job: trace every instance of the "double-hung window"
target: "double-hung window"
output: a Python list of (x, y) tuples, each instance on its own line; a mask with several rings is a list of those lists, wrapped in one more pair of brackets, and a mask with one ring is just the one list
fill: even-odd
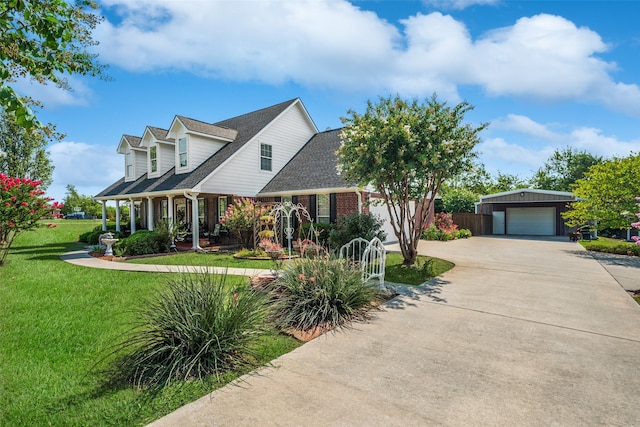
[(179, 139), (178, 145), (179, 165), (181, 167), (187, 167), (188, 162), (187, 159), (187, 139), (188, 138), (184, 137)]
[(218, 198), (218, 219), (220, 219), (224, 217), (227, 209), (227, 196), (221, 196), (219, 197)]
[(125, 169), (126, 177), (132, 177), (133, 175), (133, 167), (132, 152), (131, 154), (130, 152), (125, 154)]
[(330, 198), (329, 194), (318, 194), (316, 197), (316, 223), (330, 223)]
[(268, 144), (261, 143), (260, 148), (260, 169), (264, 171), (272, 171), (272, 146)]
[(152, 146), (151, 148), (150, 146), (150, 162), (151, 172), (157, 172), (158, 168), (157, 167), (157, 148), (156, 146)]

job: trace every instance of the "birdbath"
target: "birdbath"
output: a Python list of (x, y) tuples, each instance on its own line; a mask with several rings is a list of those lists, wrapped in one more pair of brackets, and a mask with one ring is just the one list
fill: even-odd
[(114, 238), (113, 234), (109, 232), (106, 233), (99, 236), (99, 243), (106, 246), (105, 254), (103, 255), (108, 256), (113, 256), (113, 254), (112, 245), (120, 239)]
[(105, 256), (113, 256), (113, 254), (112, 245), (118, 241), (120, 240), (116, 238), (103, 238), (102, 241), (106, 248), (105, 252)]

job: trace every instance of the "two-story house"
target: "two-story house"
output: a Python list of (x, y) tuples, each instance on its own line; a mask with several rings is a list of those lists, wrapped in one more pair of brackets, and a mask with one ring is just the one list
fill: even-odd
[[(95, 199), (103, 203), (103, 229), (106, 229), (106, 201), (114, 201), (116, 208), (116, 229), (120, 230), (120, 204), (129, 204), (131, 232), (136, 232), (136, 223), (150, 231), (159, 220), (190, 225), (194, 250), (198, 245), (200, 232), (211, 230), (224, 214), (229, 204), (237, 197), (248, 197), (268, 202), (290, 201), (303, 204), (316, 222), (334, 222), (341, 216), (353, 211), (369, 212), (370, 192), (344, 181), (336, 169), (336, 151), (340, 145), (340, 129), (319, 132), (300, 99), (296, 98), (282, 103), (232, 118), (210, 123), (176, 115), (168, 129), (147, 126), (140, 137), (128, 135), (122, 137), (117, 151), (124, 155), (124, 177), (96, 195)], [(386, 208), (370, 208), (386, 219)]]

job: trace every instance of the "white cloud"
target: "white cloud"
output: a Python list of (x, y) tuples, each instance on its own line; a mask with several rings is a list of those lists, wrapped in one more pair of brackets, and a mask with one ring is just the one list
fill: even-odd
[(501, 0), (424, 0), (423, 3), (439, 8), (446, 9), (450, 9), (461, 10), (471, 6), (478, 5), (493, 5), (498, 4)]
[(640, 139), (626, 141), (618, 139), (615, 135), (606, 135), (601, 129), (590, 127), (577, 127), (567, 132), (553, 131), (549, 128), (555, 125), (540, 124), (525, 116), (511, 114), (506, 117), (492, 121), (491, 129), (495, 135), (503, 130), (511, 133), (509, 137), (503, 135), (487, 139), (479, 144), (480, 159), (490, 172), (503, 171), (508, 170), (525, 178), (530, 177), (533, 171), (538, 170), (556, 150), (563, 150), (568, 147), (607, 158), (628, 156), (633, 152), (640, 153)]
[(78, 78), (72, 77), (66, 78), (72, 90), (65, 90), (56, 86), (55, 84), (42, 84), (22, 77), (12, 84), (15, 90), (23, 96), (27, 96), (42, 102), (43, 106), (50, 108), (55, 108), (60, 106), (87, 105), (94, 94), (89, 87), (82, 81)]
[[(526, 171), (539, 168), (549, 156), (553, 153), (553, 149), (547, 146), (541, 149), (534, 150), (518, 144), (510, 143), (501, 138), (489, 138), (479, 144), (478, 150), (481, 154), (481, 158), (486, 165), (490, 166), (500, 164), (509, 165), (511, 170), (515, 170), (519, 174)], [(503, 168), (493, 168), (495, 169), (506, 170)]]
[(631, 152), (640, 153), (640, 139), (628, 141), (623, 141), (618, 139), (614, 136), (604, 135), (601, 129), (589, 127), (581, 127), (573, 130), (567, 137), (567, 144), (580, 150), (584, 150), (593, 154), (603, 156), (608, 158), (613, 157), (624, 157), (629, 156)]
[(494, 29), (474, 40), (463, 22), (437, 12), (424, 15), (419, 13), (399, 21), (398, 28), (369, 11), (365, 11), (344, 0), (229, 2), (158, 0), (104, 0), (109, 12), (119, 14), (121, 21), (115, 25), (106, 20), (95, 32), (103, 61), (134, 71), (167, 70), (183, 70), (200, 75), (237, 81), (258, 81), (276, 85), (291, 82), (306, 86), (372, 93), (398, 93), (404, 96), (428, 96), (435, 91), (446, 99), (457, 99), (459, 85), (474, 85), (495, 96), (516, 96), (551, 100), (595, 102), (630, 115), (640, 115), (640, 87), (636, 84), (616, 82), (611, 74), (617, 66), (597, 56), (610, 49), (597, 32), (574, 24), (563, 17), (544, 14), (519, 19), (511, 26)]
[(48, 149), (52, 161), (55, 167), (53, 175), (53, 183), (47, 190), (47, 194), (60, 202), (64, 197), (66, 192), (66, 186), (70, 184), (75, 186), (79, 193), (89, 196), (93, 196), (123, 176), (123, 163), (122, 156), (117, 154), (114, 148), (78, 142), (64, 141), (51, 145)]
[(497, 119), (491, 122), (491, 128), (493, 129), (515, 131), (530, 136), (549, 141), (557, 141), (562, 139), (562, 136), (550, 130), (548, 125), (540, 124), (525, 116), (514, 114), (510, 114), (505, 117)]

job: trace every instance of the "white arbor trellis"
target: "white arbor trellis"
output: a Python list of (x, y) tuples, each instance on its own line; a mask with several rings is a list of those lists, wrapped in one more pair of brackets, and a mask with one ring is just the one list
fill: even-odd
[(277, 244), (282, 244), (279, 240), (282, 232), (287, 240), (287, 246), (289, 257), (289, 263), (291, 262), (292, 242), (294, 231), (292, 219), (296, 218), (300, 225), (305, 219), (311, 223), (311, 227), (313, 228), (313, 221), (307, 209), (301, 203), (295, 204), (288, 201), (286, 202), (278, 203), (271, 209), (270, 214), (274, 219), (274, 239)]

